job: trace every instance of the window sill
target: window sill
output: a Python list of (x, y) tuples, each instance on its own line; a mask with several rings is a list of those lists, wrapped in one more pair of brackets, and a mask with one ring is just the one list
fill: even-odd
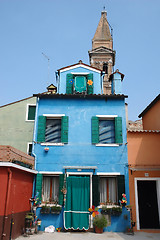
[(26, 122), (34, 122), (36, 120), (26, 120)]
[(45, 142), (47, 143), (41, 143), (42, 146), (64, 146), (64, 143), (49, 143)]
[(95, 146), (100, 147), (118, 147), (120, 145), (118, 144), (95, 144)]

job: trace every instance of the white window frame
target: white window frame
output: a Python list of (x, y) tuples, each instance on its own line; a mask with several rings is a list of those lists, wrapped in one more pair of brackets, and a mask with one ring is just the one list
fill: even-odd
[(153, 178), (155, 177), (149, 178), (151, 177), (143, 178), (138, 177), (140, 178), (136, 178), (134, 179), (135, 189), (135, 197), (136, 213), (136, 219), (137, 225), (136, 223), (137, 229), (137, 230), (141, 230), (140, 227), (139, 212), (138, 196), (138, 194), (137, 181), (156, 181), (157, 193), (157, 199), (159, 214), (159, 220), (160, 218), (160, 178), (157, 177)]
[(32, 145), (33, 148), (33, 143), (32, 142), (28, 142), (27, 145), (27, 153), (29, 156), (29, 145)]
[[(117, 115), (96, 115), (96, 117), (97, 117), (101, 120), (113, 120), (117, 117), (119, 116)], [(107, 144), (108, 143), (104, 144), (99, 143), (94, 145), (97, 147), (117, 147), (120, 145), (116, 143), (113, 143), (109, 144), (111, 143)]]
[[(60, 177), (60, 174), (62, 174), (62, 172), (50, 172), (40, 171), (39, 173), (43, 174), (43, 177)], [(42, 194), (44, 190), (43, 187), (43, 180), (42, 182)], [(49, 202), (49, 206), (52, 206), (56, 204), (50, 204)], [(42, 205), (46, 202), (45, 201), (41, 203), (43, 204)], [(58, 204), (57, 204), (58, 206), (60, 205)], [(43, 196), (42, 197), (43, 199)]]
[[(48, 119), (61, 119), (63, 115), (64, 116), (66, 115), (64, 114), (43, 114), (43, 116), (44, 116)], [(40, 144), (43, 146), (47, 146), (45, 147), (50, 146), (64, 146), (64, 143), (57, 143), (45, 142)]]
[(27, 104), (26, 109), (26, 121), (29, 122), (34, 122), (36, 120), (28, 120), (29, 107), (31, 106), (35, 106), (36, 108), (36, 104)]

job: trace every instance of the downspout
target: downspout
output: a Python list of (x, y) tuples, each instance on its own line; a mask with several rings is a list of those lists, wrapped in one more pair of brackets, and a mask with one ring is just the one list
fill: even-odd
[(102, 72), (101, 73), (101, 94), (103, 94), (103, 86), (104, 74), (106, 73)]
[(4, 233), (6, 225), (6, 221), (8, 218), (7, 214), (8, 212), (9, 201), (10, 197), (11, 188), (12, 174), (12, 170), (11, 172), (10, 168), (8, 168), (8, 181), (7, 185), (6, 198), (5, 205), (4, 214), (3, 221), (2, 234), (1, 238), (2, 240), (6, 237), (6, 233)]
[[(36, 107), (35, 120), (34, 127), (33, 142), (32, 154), (34, 157), (35, 158), (34, 165), (35, 170), (36, 170), (37, 164), (37, 155), (35, 153), (35, 148), (36, 140), (36, 136), (37, 122), (38, 110), (39, 96), (37, 99)], [(33, 184), (32, 197), (34, 197), (35, 189), (35, 176), (34, 179)]]

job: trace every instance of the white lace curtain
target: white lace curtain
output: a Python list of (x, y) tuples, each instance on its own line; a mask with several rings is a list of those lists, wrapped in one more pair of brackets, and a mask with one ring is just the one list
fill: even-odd
[(57, 176), (44, 176), (43, 179), (43, 187), (42, 200), (46, 202), (46, 201), (50, 201), (50, 199), (58, 201), (59, 191), (59, 177)]
[(113, 202), (117, 202), (117, 186), (116, 182), (117, 184), (116, 178), (112, 177), (101, 177), (100, 180), (100, 202), (104, 202), (103, 203), (107, 202), (107, 200), (109, 200)]

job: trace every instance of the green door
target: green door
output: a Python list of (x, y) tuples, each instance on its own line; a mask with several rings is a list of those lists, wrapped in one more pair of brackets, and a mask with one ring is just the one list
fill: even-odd
[(89, 229), (89, 212), (88, 210), (90, 206), (90, 178), (87, 176), (71, 176), (67, 178), (67, 187), (66, 202), (64, 212), (64, 225), (65, 229), (78, 229), (80, 230), (85, 229), (85, 230)]

